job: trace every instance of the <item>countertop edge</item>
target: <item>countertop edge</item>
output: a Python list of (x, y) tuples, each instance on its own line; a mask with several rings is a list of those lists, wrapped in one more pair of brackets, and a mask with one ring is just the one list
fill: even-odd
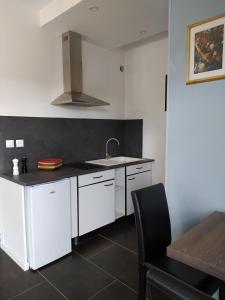
[(108, 170), (120, 168), (133, 165), (146, 163), (148, 162), (152, 162), (156, 161), (153, 159), (149, 159), (145, 158), (140, 161), (131, 162), (112, 166), (108, 167), (104, 166), (100, 166), (90, 170), (85, 170), (77, 169), (65, 166), (57, 170), (53, 171), (41, 171), (39, 170), (31, 172), (26, 174), (22, 174), (17, 176), (14, 176), (10, 174), (0, 174), (0, 178), (2, 178), (22, 186), (32, 186), (56, 181), (79, 176)]

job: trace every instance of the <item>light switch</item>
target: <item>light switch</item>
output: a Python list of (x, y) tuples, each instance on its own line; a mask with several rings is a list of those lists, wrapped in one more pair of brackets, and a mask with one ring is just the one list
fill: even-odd
[(14, 140), (6, 140), (6, 148), (14, 148)]
[(16, 146), (17, 148), (21, 148), (24, 147), (24, 140), (16, 140)]

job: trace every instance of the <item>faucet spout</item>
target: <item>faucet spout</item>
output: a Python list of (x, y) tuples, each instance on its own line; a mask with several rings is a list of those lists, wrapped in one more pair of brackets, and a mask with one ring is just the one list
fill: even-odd
[(108, 145), (110, 141), (114, 141), (117, 142), (118, 146), (120, 146), (120, 143), (118, 139), (114, 138), (109, 138), (106, 143), (106, 159), (112, 158), (111, 157), (108, 151)]

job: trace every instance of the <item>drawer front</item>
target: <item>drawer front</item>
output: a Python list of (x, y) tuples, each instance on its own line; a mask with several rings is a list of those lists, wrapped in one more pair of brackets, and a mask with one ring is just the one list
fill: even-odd
[(130, 166), (127, 167), (127, 175), (135, 174), (151, 170), (151, 162), (147, 162), (149, 163), (138, 164)]
[(115, 170), (113, 169), (114, 170), (110, 170), (99, 172), (93, 173), (85, 175), (82, 175), (78, 177), (78, 186), (80, 187), (88, 185), (93, 184), (104, 181), (114, 179), (115, 177)]

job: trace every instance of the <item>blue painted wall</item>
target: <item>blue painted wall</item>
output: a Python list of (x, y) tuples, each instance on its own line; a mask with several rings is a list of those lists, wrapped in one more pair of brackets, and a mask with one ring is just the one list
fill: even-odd
[(225, 211), (225, 80), (215, 81), (193, 85), (186, 86), (186, 33), (187, 25), (225, 12), (225, 0), (219, 0), (215, 1), (209, 0), (171, 0), (170, 29), (170, 48), (169, 85), (167, 141), (166, 170), (166, 186), (174, 238), (200, 219), (215, 210)]

